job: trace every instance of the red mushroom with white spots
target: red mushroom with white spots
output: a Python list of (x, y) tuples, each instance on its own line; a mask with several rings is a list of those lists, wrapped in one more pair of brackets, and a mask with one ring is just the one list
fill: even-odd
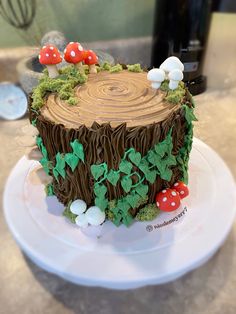
[(85, 64), (89, 66), (89, 72), (92, 73), (97, 73), (96, 65), (98, 62), (98, 58), (96, 54), (91, 50), (87, 50), (89, 51), (86, 51), (86, 56), (85, 61), (84, 59)]
[(83, 62), (86, 56), (85, 52), (83, 48), (80, 43), (76, 42), (70, 42), (66, 47), (64, 51), (64, 59), (69, 63), (71, 63), (75, 65), (78, 70), (82, 73), (84, 72), (83, 66)]
[(184, 182), (180, 181), (176, 182), (173, 186), (172, 189), (176, 190), (179, 194), (180, 198), (182, 199), (188, 196), (189, 194), (189, 190), (187, 186)]
[(39, 54), (39, 62), (47, 67), (49, 75), (50, 78), (54, 78), (58, 76), (58, 70), (56, 65), (62, 61), (62, 58), (58, 49), (54, 45), (50, 45), (50, 44), (46, 46), (43, 46)]
[(179, 193), (178, 193), (173, 189), (164, 189), (156, 195), (156, 204), (159, 209), (166, 212), (170, 212), (175, 210), (179, 208), (180, 206), (180, 198)]

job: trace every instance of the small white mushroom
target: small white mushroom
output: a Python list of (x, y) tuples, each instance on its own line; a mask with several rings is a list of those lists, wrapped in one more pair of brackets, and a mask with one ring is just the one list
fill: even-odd
[(163, 81), (164, 81), (165, 77), (165, 72), (161, 69), (156, 68), (152, 69), (148, 72), (147, 77), (148, 80), (151, 81), (151, 85), (153, 89), (158, 89)]
[(184, 66), (182, 62), (176, 57), (174, 56), (172, 56), (168, 58), (160, 65), (160, 69), (161, 69), (165, 71), (166, 75), (170, 72), (176, 69), (180, 70), (182, 73), (184, 70)]
[(169, 87), (172, 91), (173, 90), (177, 88), (179, 83), (183, 78), (183, 74), (181, 70), (177, 69), (176, 69), (172, 71), (171, 71), (168, 76), (169, 80)]
[(85, 214), (87, 219), (88, 223), (94, 226), (97, 226), (103, 223), (105, 219), (105, 212), (101, 211), (101, 209), (100, 208), (96, 206), (92, 206), (87, 210)]
[(78, 200), (73, 201), (70, 206), (70, 211), (74, 214), (79, 215), (85, 212), (87, 207), (86, 203), (82, 200), (80, 199), (76, 199)]
[(85, 214), (83, 213), (82, 213), (76, 217), (75, 222), (78, 226), (84, 228), (88, 227), (88, 220)]

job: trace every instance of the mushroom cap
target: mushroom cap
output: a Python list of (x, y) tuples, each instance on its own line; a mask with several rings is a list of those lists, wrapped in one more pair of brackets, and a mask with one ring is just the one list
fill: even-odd
[(182, 71), (183, 73), (184, 69), (184, 66), (182, 62), (176, 57), (174, 56), (172, 56), (168, 58), (160, 65), (160, 69), (164, 70), (165, 72), (169, 72), (175, 69), (178, 69)]
[(181, 81), (183, 78), (183, 72), (181, 70), (177, 69), (174, 69), (176, 70), (172, 70), (168, 75), (168, 78), (171, 80), (177, 81)]
[(165, 77), (165, 73), (164, 70), (156, 68), (152, 69), (148, 72), (147, 77), (148, 80), (156, 82), (160, 82), (164, 81)]
[(105, 212), (101, 211), (101, 209), (100, 208), (96, 206), (92, 206), (87, 210), (85, 214), (87, 218), (88, 223), (90, 223), (92, 225), (97, 226), (103, 223), (105, 219)]
[(179, 208), (180, 204), (180, 197), (178, 192), (173, 189), (164, 189), (156, 195), (156, 203), (160, 210), (168, 212), (173, 211)]
[(86, 65), (90, 65), (97, 64), (98, 62), (98, 58), (96, 54), (91, 50), (87, 50), (89, 51), (86, 51), (86, 57), (84, 61)]
[(87, 207), (86, 203), (82, 200), (80, 199), (76, 199), (78, 200), (74, 200), (71, 204), (70, 207), (70, 211), (74, 214), (79, 215), (85, 212), (87, 208)]
[(69, 63), (77, 64), (78, 63), (84, 60), (85, 56), (85, 52), (83, 48), (80, 43), (76, 42), (70, 42), (66, 47), (64, 51), (64, 59)]
[(180, 181), (179, 181), (175, 183), (172, 188), (178, 192), (181, 199), (182, 199), (188, 196), (189, 194), (189, 190), (187, 186), (184, 182)]
[(60, 63), (62, 60), (62, 58), (58, 49), (54, 45), (48, 44), (50, 45), (45, 46), (44, 45), (40, 51), (39, 56), (39, 62), (44, 65), (52, 65)]

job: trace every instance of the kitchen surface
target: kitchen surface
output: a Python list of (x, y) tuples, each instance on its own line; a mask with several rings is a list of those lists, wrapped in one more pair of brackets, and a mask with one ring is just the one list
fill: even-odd
[[(158, 286), (150, 286), (128, 291), (116, 291), (99, 288), (77, 286), (46, 272), (30, 261), (18, 247), (8, 229), (3, 216), (2, 206), (1, 205), (0, 220), (0, 237), (1, 241), (0, 260), (0, 313), (6, 314), (17, 313), (82, 313), (136, 313), (149, 313), (176, 314), (180, 313), (223, 314), (236, 314), (236, 300), (235, 296), (236, 284), (236, 228), (235, 224), (224, 244), (219, 250), (206, 264), (173, 282)], [(202, 94), (195, 96), (196, 108), (196, 115), (199, 121), (195, 123), (194, 134), (198, 138), (210, 146), (222, 157), (236, 179), (236, 64), (235, 60), (236, 50), (236, 14), (214, 14), (209, 39), (204, 72), (208, 78), (208, 90)], [(24, 155), (26, 148), (19, 145), (16, 138), (22, 135), (22, 128), (28, 124), (28, 117), (13, 121), (0, 120), (1, 147), (0, 162), (1, 167), (0, 176), (0, 200), (2, 205), (4, 185), (12, 168), (20, 158)], [(220, 185), (217, 190), (221, 193)], [(227, 211), (226, 207), (221, 211)]]

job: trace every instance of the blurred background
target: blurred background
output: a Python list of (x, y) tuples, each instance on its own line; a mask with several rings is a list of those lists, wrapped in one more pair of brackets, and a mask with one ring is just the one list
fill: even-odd
[[(13, 165), (26, 153), (28, 139), (27, 134), (28, 119), (26, 111), (27, 103), (27, 95), (37, 83), (42, 69), (37, 60), (39, 48), (43, 43), (54, 41), (62, 50), (68, 41), (79, 41), (86, 47), (97, 50), (101, 61), (108, 60), (114, 63), (141, 63), (144, 68), (158, 67), (162, 60), (172, 54), (178, 56), (185, 64), (185, 80), (195, 96), (196, 114), (199, 120), (195, 125), (194, 134), (214, 149), (225, 161), (236, 178), (236, 104), (236, 0), (60, 0), (0, 0), (0, 168), (0, 200), (1, 204), (5, 182)], [(123, 293), (95, 288), (77, 287), (41, 270), (23, 255), (14, 242), (5, 224), (2, 212), (0, 210), (0, 237), (1, 241), (0, 260), (0, 281), (4, 289), (0, 289), (0, 313), (116, 313), (144, 313), (147, 309), (149, 313), (157, 313), (157, 309), (161, 308), (161, 313), (208, 313), (236, 313), (236, 301), (234, 297), (236, 286), (236, 228), (233, 229), (224, 246), (212, 260), (197, 270), (177, 281), (160, 287), (149, 287)]]

